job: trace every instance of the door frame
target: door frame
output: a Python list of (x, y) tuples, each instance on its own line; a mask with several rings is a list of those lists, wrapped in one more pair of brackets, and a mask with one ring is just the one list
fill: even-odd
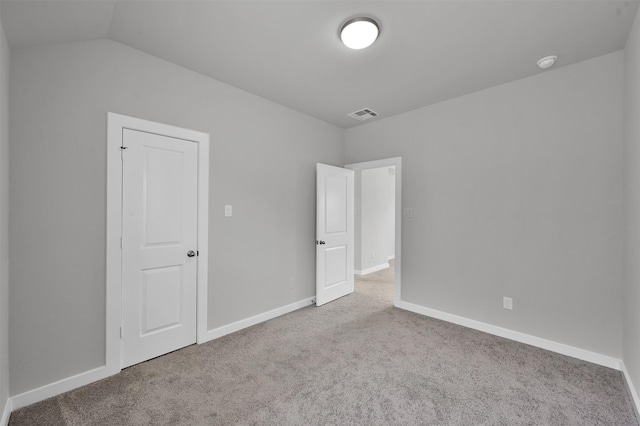
[(106, 362), (107, 374), (115, 374), (121, 370), (122, 265), (121, 256), (123, 179), (122, 150), (124, 129), (134, 130), (187, 140), (198, 144), (198, 180), (197, 209), (198, 223), (197, 246), (198, 254), (197, 277), (196, 328), (197, 344), (207, 341), (208, 240), (209, 134), (109, 112), (107, 118), (107, 232), (106, 265)]
[(370, 169), (395, 166), (396, 170), (395, 179), (395, 253), (394, 276), (394, 290), (393, 305), (398, 308), (401, 301), (401, 257), (402, 247), (401, 243), (402, 215), (402, 157), (389, 158), (345, 165), (344, 167), (356, 171), (360, 171)]

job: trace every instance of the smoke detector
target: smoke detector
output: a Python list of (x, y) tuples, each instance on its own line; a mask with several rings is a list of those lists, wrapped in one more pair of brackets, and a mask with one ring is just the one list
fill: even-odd
[(548, 56), (541, 59), (537, 62), (538, 67), (541, 69), (547, 69), (553, 66), (557, 60), (558, 58), (557, 56), (553, 55), (552, 56)]
[(378, 116), (378, 114), (372, 110), (368, 108), (366, 108), (347, 114), (349, 117), (354, 118), (361, 121), (364, 121)]

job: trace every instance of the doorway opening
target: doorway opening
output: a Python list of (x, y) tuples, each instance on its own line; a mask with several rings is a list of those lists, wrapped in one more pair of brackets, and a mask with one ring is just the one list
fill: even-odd
[(354, 194), (355, 213), (354, 218), (354, 271), (356, 278), (365, 279), (369, 277), (377, 279), (387, 279), (390, 274), (393, 278), (393, 306), (398, 306), (401, 296), (401, 157), (392, 158), (346, 165), (345, 168), (355, 171)]

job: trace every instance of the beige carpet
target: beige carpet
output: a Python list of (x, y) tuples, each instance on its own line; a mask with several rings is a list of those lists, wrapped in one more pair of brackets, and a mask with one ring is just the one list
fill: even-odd
[(11, 415), (10, 425), (341, 425), (638, 425), (621, 374), (617, 371), (397, 309), (392, 307), (392, 270), (384, 270), (357, 280), (355, 293), (319, 308), (309, 307), (202, 345), (190, 347), (126, 369), (118, 375), (17, 411)]

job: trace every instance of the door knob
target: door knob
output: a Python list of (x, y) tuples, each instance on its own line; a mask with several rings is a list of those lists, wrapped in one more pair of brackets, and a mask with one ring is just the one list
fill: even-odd
[(189, 257), (193, 257), (197, 254), (192, 250), (191, 250), (187, 252), (187, 256)]

